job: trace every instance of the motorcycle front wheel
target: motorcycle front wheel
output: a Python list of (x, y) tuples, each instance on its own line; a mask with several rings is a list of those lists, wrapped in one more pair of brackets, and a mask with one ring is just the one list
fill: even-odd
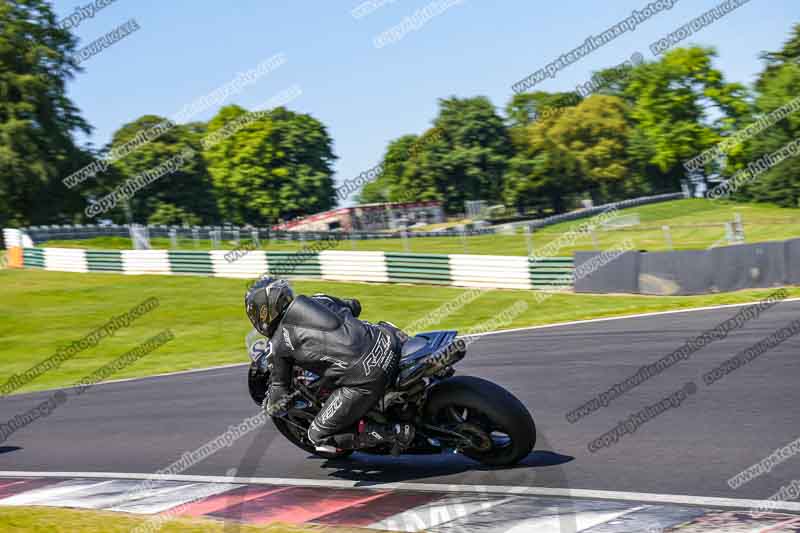
[[(296, 446), (311, 454), (327, 459), (337, 459), (344, 458), (352, 454), (352, 450), (344, 450), (338, 453), (318, 452), (307, 436), (307, 429), (309, 422), (300, 418), (293, 418), (287, 419), (275, 416), (272, 421), (281, 434)], [(260, 407), (266, 397), (269, 380), (269, 374), (260, 370), (256, 363), (251, 363), (248, 374), (248, 389), (253, 402)]]
[[(279, 432), (293, 444), (307, 452), (326, 459), (341, 459), (350, 456), (354, 450), (341, 450), (335, 453), (317, 451), (315, 447), (307, 437), (307, 429), (301, 429), (283, 417), (276, 417), (271, 419)], [(296, 418), (290, 421), (303, 425), (301, 419)]]

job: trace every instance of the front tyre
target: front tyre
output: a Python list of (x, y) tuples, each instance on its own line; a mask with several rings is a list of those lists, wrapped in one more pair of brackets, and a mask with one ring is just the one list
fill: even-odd
[(505, 389), (489, 381), (474, 377), (459, 376), (442, 381), (431, 390), (425, 409), (426, 419), (435, 425), (451, 428), (470, 437), (472, 444), (461, 449), (464, 455), (489, 466), (510, 466), (516, 464), (530, 453), (536, 441), (536, 428), (530, 413), (518, 399)]
[[(316, 448), (307, 437), (307, 432), (292, 424), (282, 417), (273, 417), (272, 421), (281, 434), (296, 446), (311, 454), (327, 459), (341, 459), (349, 456), (354, 452), (351, 450), (342, 450), (336, 453), (321, 452), (316, 450)], [(292, 418), (293, 422), (303, 424), (302, 419), (296, 418)]]
[[(298, 427), (281, 417), (273, 417), (272, 420), (279, 432), (293, 444), (307, 452), (326, 459), (337, 459), (344, 458), (352, 454), (352, 450), (344, 450), (335, 454), (323, 452), (318, 452), (307, 436), (308, 421), (298, 417), (292, 417), (291, 421), (305, 428), (305, 430)], [(251, 363), (248, 373), (248, 391), (255, 404), (261, 407), (266, 396), (269, 384), (269, 372), (262, 371), (255, 363)]]
[(265, 370), (261, 370), (255, 362), (251, 362), (248, 372), (248, 390), (251, 398), (255, 404), (261, 407), (265, 398), (266, 398), (269, 385), (269, 372)]

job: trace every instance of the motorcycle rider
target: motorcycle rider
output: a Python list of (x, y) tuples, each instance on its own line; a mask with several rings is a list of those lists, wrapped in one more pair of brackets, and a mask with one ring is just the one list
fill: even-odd
[(288, 281), (281, 279), (268, 278), (259, 280), (251, 286), (245, 297), (246, 314), (257, 331), (269, 339), (265, 356), (258, 360), (262, 365), (269, 355), (271, 367), (269, 389), (263, 406), (268, 416), (283, 416), (290, 401), (289, 393), (294, 365), (331, 380), (335, 388), (308, 429), (308, 437), (318, 450), (330, 452), (339, 449), (356, 449), (385, 443), (393, 445), (393, 452), (408, 446), (414, 438), (414, 428), (409, 424), (391, 424), (365, 423), (361, 418), (376, 405), (397, 375), (401, 346), (409, 337), (398, 328), (387, 322), (372, 323), (358, 319), (362, 307), (356, 299), (343, 299), (321, 294), (311, 296), (295, 295)]

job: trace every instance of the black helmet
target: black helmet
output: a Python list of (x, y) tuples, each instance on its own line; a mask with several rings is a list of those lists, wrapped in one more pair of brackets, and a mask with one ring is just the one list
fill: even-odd
[(248, 317), (257, 331), (267, 337), (271, 337), (275, 330), (284, 312), (294, 298), (294, 293), (287, 280), (270, 278), (264, 278), (253, 284), (248, 291), (245, 297), (245, 306)]

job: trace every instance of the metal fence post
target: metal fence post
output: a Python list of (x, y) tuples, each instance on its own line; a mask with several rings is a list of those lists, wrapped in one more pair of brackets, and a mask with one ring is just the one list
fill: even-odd
[(743, 243), (745, 242), (745, 237), (743, 224), (742, 217), (740, 213), (734, 213), (734, 221), (733, 225), (734, 235), (736, 242)]
[(671, 234), (670, 228), (667, 224), (662, 226), (662, 232), (663, 230), (665, 240), (669, 249), (672, 250), (674, 249)]
[(199, 246), (199, 228), (192, 228), (192, 236), (194, 244), (194, 248), (198, 248)]
[(174, 228), (170, 228), (169, 231), (170, 247), (174, 249), (178, 248), (177, 241), (177, 230)]
[(528, 255), (529, 256), (533, 256), (533, 251), (532, 230), (530, 224), (526, 224), (524, 227), (524, 230)]
[(725, 237), (729, 245), (730, 244), (734, 244), (735, 242), (735, 236), (733, 227), (733, 223), (729, 222), (725, 222)]
[(592, 226), (590, 230), (590, 234), (595, 250), (600, 250), (600, 248), (596, 234), (594, 227)]

